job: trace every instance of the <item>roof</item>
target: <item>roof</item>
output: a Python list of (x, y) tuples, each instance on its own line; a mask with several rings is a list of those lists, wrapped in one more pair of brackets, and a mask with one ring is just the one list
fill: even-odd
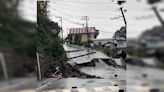
[[(86, 28), (70, 28), (69, 33), (70, 34), (86, 34), (87, 32)], [(96, 31), (95, 27), (88, 27), (88, 33), (96, 33)]]

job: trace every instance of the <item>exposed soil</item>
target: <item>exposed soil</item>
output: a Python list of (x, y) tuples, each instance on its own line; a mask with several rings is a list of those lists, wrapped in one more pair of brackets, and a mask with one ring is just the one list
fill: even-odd
[(65, 71), (61, 74), (63, 74), (63, 77), (68, 78), (68, 77), (72, 77), (85, 78), (99, 78), (101, 77), (92, 76), (94, 75), (89, 75), (84, 73), (79, 70), (79, 66), (77, 65), (75, 65), (73, 66), (67, 63), (65, 65)]

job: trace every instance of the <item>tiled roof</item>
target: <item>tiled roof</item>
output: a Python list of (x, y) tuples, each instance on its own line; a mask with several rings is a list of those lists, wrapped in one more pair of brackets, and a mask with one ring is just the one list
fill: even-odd
[[(87, 32), (86, 28), (70, 28), (69, 33), (70, 34), (86, 34)], [(88, 33), (96, 33), (96, 31), (95, 27), (88, 27)]]

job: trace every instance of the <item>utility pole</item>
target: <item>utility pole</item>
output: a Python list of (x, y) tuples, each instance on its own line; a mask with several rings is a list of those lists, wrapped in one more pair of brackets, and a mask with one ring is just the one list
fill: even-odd
[(124, 20), (125, 25), (127, 28), (127, 24), (125, 16), (123, 11), (123, 7), (120, 7), (121, 12)]
[(158, 11), (156, 6), (153, 6), (152, 8), (156, 15), (158, 19), (162, 25), (163, 26), (164, 26), (164, 22), (159, 12)]
[[(90, 41), (89, 42), (90, 38), (88, 30), (88, 20), (89, 20), (88, 16), (83, 16), (80, 18), (86, 22), (86, 26), (85, 29), (87, 32), (87, 49), (88, 47), (87, 52), (89, 53)], [(88, 55), (89, 58), (89, 54)]]
[(3, 54), (1, 52), (0, 54), (0, 60), (2, 67), (4, 77), (7, 81), (8, 77), (8, 74), (6, 65)]
[(38, 72), (39, 80), (42, 80), (41, 73), (41, 69), (39, 57), (39, 53), (37, 52), (36, 54), (37, 58), (37, 62)]
[[(116, 18), (111, 18), (111, 20), (121, 18), (119, 17), (123, 17), (124, 22), (125, 26), (126, 29), (127, 27), (127, 22), (124, 14), (123, 5), (124, 4), (126, 3), (126, 0), (118, 0), (117, 3), (120, 7), (120, 9), (122, 16), (114, 17)], [(114, 47), (113, 51), (114, 53), (118, 51), (116, 51), (115, 40), (116, 40), (118, 39), (114, 36), (118, 34), (115, 33), (113, 37), (113, 41)]]
[(126, 19), (124, 14), (123, 7), (122, 5), (127, 2), (125, 1), (127, 0), (118, 0), (117, 3), (120, 7), (121, 12), (124, 20), (125, 26), (126, 28), (127, 26), (127, 24)]

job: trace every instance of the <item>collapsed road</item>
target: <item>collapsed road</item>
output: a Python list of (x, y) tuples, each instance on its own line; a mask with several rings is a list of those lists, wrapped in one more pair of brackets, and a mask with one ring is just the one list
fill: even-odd
[[(63, 90), (68, 89), (66, 90), (68, 91), (61, 91), (64, 92), (72, 92), (67, 90), (75, 90), (79, 88), (83, 88), (88, 90), (86, 91), (72, 91), (75, 92), (94, 92), (92, 88), (99, 87), (97, 88), (104, 86), (102, 87), (108, 88), (109, 85), (110, 86), (116, 86), (120, 89), (122, 89), (122, 90), (126, 88), (126, 70), (125, 68), (121, 68), (120, 66), (124, 66), (125, 67), (123, 62), (119, 59), (116, 60), (110, 57), (99, 51), (94, 50), (90, 50), (90, 52), (85, 48), (83, 47), (71, 45), (68, 45), (64, 44), (64, 46), (63, 46), (66, 52), (68, 59), (68, 61), (66, 61), (66, 67), (65, 71), (69, 71), (66, 75), (68, 76), (66, 77), (62, 77), (61, 79), (54, 82), (51, 82), (51, 78), (50, 80), (50, 84), (48, 81), (48, 86), (42, 88), (41, 87), (42, 91), (49, 90), (57, 90), (57, 92)], [(109, 90), (110, 89), (105, 89), (105, 90), (101, 92), (108, 92)]]

